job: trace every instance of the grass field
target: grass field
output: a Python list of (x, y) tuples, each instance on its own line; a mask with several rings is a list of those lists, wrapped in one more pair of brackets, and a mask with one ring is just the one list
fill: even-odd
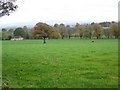
[(96, 41), (92, 43), (89, 39), (84, 40), (76, 39), (67, 39), (61, 40), (47, 40), (47, 44), (43, 44), (43, 40), (34, 40), (12, 41), (3, 41), (2, 44), (2, 50), (3, 50), (2, 54), (3, 72), (2, 71), (3, 79), (3, 84), (8, 83), (8, 87), (12, 88), (16, 87), (17, 88), (114, 88), (118, 87), (118, 40), (112, 39), (107, 39), (93, 40)]

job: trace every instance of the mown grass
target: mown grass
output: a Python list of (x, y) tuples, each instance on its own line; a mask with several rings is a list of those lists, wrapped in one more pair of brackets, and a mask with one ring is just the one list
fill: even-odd
[(91, 40), (70, 39), (65, 39), (63, 40), (47, 40), (47, 44), (43, 44), (43, 40), (35, 40), (13, 41), (3, 41), (3, 45), (2, 49), (3, 51), (2, 55), (3, 69), (2, 76), (3, 74), (3, 83), (8, 83), (8, 87), (12, 88), (16, 87), (17, 88), (113, 88), (118, 87), (118, 40), (112, 39), (108, 40), (110, 39), (93, 40), (96, 41), (92, 43)]

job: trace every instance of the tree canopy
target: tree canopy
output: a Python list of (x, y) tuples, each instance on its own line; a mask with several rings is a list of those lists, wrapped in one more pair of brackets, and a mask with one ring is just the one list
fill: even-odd
[(9, 16), (10, 14), (11, 13), (17, 9), (19, 7), (13, 3), (17, 0), (0, 0), (0, 17), (7, 15)]
[(19, 27), (15, 29), (14, 34), (16, 36), (18, 36), (25, 37), (25, 33), (23, 29), (20, 27)]
[(101, 25), (97, 23), (95, 23), (94, 25), (93, 23), (94, 34), (97, 38), (97, 39), (101, 38), (101, 37), (103, 33), (103, 29)]
[(39, 38), (43, 38), (44, 39), (44, 43), (46, 43), (45, 40), (46, 38), (50, 38), (50, 36), (54, 31), (53, 27), (50, 26), (45, 23), (40, 22), (36, 24), (34, 28), (33, 33), (34, 38), (41, 39)]

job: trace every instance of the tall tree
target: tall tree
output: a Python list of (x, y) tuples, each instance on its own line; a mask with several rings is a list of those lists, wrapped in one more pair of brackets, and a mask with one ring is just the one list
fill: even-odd
[(79, 36), (82, 40), (84, 34), (85, 28), (85, 26), (83, 25), (78, 24), (80, 23), (76, 23), (76, 30), (78, 34), (79, 32)]
[(103, 30), (104, 28), (104, 33), (105, 37), (109, 39), (112, 34), (112, 33), (109, 27), (104, 27)]
[(103, 34), (103, 29), (101, 25), (96, 23), (94, 24), (93, 25), (94, 35), (95, 35), (97, 39), (101, 38), (101, 37)]
[(13, 37), (14, 28), (13, 30), (12, 28), (8, 30), (8, 33), (12, 35)]
[(54, 25), (54, 30), (58, 33), (59, 33), (60, 38), (61, 37), (60, 32), (60, 27), (57, 23), (55, 24)]
[(118, 23), (111, 23), (110, 28), (111, 31), (113, 36), (117, 39), (119, 36)]
[(2, 39), (5, 40), (9, 38), (9, 34), (6, 32), (2, 32)]
[(72, 35), (72, 31), (70, 25), (67, 25), (66, 27), (69, 39), (70, 39)]
[(11, 29), (8, 30), (8, 35), (9, 33), (8, 39), (10, 40), (14, 35), (13, 36), (14, 31), (15, 30), (11, 28)]
[(14, 32), (14, 36), (20, 36), (25, 38), (25, 34), (24, 30), (20, 27), (17, 27), (19, 28), (16, 28)]
[(53, 27), (52, 27), (45, 23), (40, 22), (38, 23), (34, 26), (33, 34), (34, 38), (39, 38), (37, 39), (42, 38), (43, 38), (45, 44), (47, 42), (45, 41), (47, 37), (48, 39), (50, 36), (54, 31)]
[(25, 33), (25, 37), (23, 38), (29, 39), (29, 31), (26, 25), (25, 27), (24, 25), (23, 29)]
[(55, 25), (54, 23), (54, 27), (56, 27), (56, 28), (60, 26), (56, 23)]
[(7, 32), (7, 29), (6, 28), (2, 28), (2, 32)]
[(88, 36), (91, 40), (92, 39), (93, 35), (94, 32), (93, 27), (92, 25), (88, 25), (87, 28), (88, 32)]
[(59, 27), (59, 31), (62, 38), (63, 40), (65, 36), (65, 26), (62, 22)]

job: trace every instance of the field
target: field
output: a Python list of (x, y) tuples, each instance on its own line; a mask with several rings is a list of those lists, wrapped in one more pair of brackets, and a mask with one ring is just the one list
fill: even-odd
[(3, 50), (2, 54), (3, 72), (2, 70), (3, 80), (3, 84), (11, 88), (64, 88), (117, 88), (118, 86), (118, 40), (112, 39), (103, 39), (97, 40), (95, 39), (93, 43), (92, 41), (88, 39), (67, 39), (61, 40), (63, 39), (60, 39), (56, 40), (47, 40), (47, 44), (43, 44), (43, 40), (34, 40), (12, 41), (3, 41), (2, 44), (2, 50)]

